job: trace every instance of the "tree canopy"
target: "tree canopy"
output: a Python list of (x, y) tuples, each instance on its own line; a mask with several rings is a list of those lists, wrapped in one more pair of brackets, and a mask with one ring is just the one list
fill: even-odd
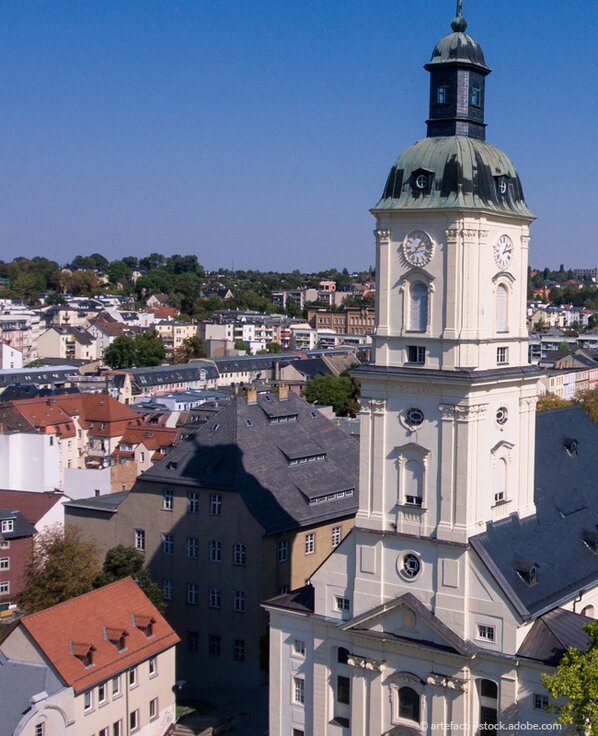
[(321, 375), (309, 380), (306, 384), (304, 390), (304, 397), (311, 403), (327, 406), (332, 406), (335, 413), (342, 416), (354, 416), (359, 410), (359, 385), (349, 375)]
[(89, 540), (85, 538), (80, 530), (74, 527), (64, 527), (56, 525), (37, 535), (34, 541), (32, 561), (26, 571), (23, 590), (18, 597), (18, 605), (27, 613), (32, 613), (49, 607), (91, 590), (95, 579), (99, 571), (99, 564), (95, 545)]
[(574, 402), (563, 399), (552, 393), (548, 392), (538, 398), (536, 409), (539, 412), (571, 406)]
[(553, 709), (557, 715), (557, 721), (564, 724), (573, 725), (577, 734), (581, 736), (598, 736), (598, 621), (593, 621), (586, 624), (583, 628), (590, 638), (589, 646), (584, 652), (571, 647), (567, 650), (553, 675), (542, 674), (542, 683), (554, 699), (566, 698), (561, 704), (554, 704)]
[(121, 544), (107, 551), (101, 571), (94, 580), (93, 587), (97, 588), (128, 576), (131, 576), (155, 606), (162, 612), (167, 607), (162, 587), (153, 580), (147, 570), (143, 568), (145, 559), (142, 553), (132, 547), (126, 547)]
[(133, 336), (119, 335), (108, 347), (103, 354), (104, 362), (113, 369), (117, 369), (137, 367), (156, 366), (162, 363), (166, 355), (163, 342), (154, 334), (141, 333)]

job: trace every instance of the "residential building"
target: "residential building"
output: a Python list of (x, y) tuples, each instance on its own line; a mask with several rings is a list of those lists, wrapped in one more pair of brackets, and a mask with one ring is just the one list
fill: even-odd
[[(144, 736), (163, 736), (171, 730), (175, 720), (175, 647), (179, 638), (131, 577), (116, 582), (33, 614), (22, 617), (0, 646), (0, 683), (5, 672), (23, 676), (21, 683), (29, 682), (36, 670), (43, 675), (29, 693), (15, 693), (15, 700), (1, 699), (0, 708), (3, 723), (19, 724), (15, 733), (36, 736), (40, 734), (92, 734), (116, 736), (138, 733)], [(30, 708), (22, 708), (23, 697), (30, 698)], [(49, 690), (39, 686), (45, 681), (51, 684)]]
[(167, 365), (143, 368), (123, 369), (111, 373), (110, 377), (119, 401), (125, 404), (130, 404), (139, 397), (154, 396), (171, 393), (175, 391), (195, 389), (202, 390), (215, 388), (217, 384), (218, 371), (213, 361), (205, 360), (195, 360), (188, 364)]
[(74, 359), (92, 361), (98, 359), (97, 340), (88, 330), (82, 327), (70, 326), (57, 326), (50, 328), (40, 335), (38, 342), (38, 350), (40, 357), (45, 358)]
[(196, 689), (218, 684), (249, 689), (264, 681), (263, 656), (267, 626), (260, 602), (266, 596), (301, 586), (351, 529), (357, 502), (357, 442), (326, 419), (308, 403), (281, 387), (278, 393), (249, 391), (236, 397), (170, 452), (167, 458), (144, 473), (129, 494), (77, 500), (66, 505), (67, 523), (77, 526), (96, 540), (101, 554), (119, 542), (143, 550), (152, 577), (162, 583), (169, 602), (166, 617), (184, 641), (179, 651), (177, 676)]
[(38, 359), (38, 341), (43, 327), (39, 312), (29, 309), (25, 306), (8, 301), (3, 299), (0, 304), (0, 340), (6, 344), (22, 353), (25, 365)]
[(0, 370), (22, 369), (23, 365), (23, 353), (19, 350), (10, 346), (6, 343), (0, 341)]
[(164, 344), (167, 356), (171, 357), (175, 351), (181, 348), (185, 340), (197, 336), (198, 332), (197, 324), (174, 321), (158, 321), (154, 323), (153, 328)]
[(430, 75), (428, 136), (401, 153), (374, 208), (378, 289), (373, 362), (354, 371), (361, 383), (360, 448), (360, 504), (352, 532), (309, 578), (308, 585), (265, 603), (270, 615), (270, 736), (373, 734), (389, 736), (447, 734), (453, 727), (465, 736), (489, 732), (549, 728), (554, 716), (540, 674), (552, 671), (569, 645), (584, 648), (590, 640), (583, 630), (598, 605), (598, 550), (594, 520), (598, 515), (598, 497), (592, 486), (598, 429), (579, 407), (535, 414), (540, 368), (529, 365), (525, 306), (531, 213), (525, 202), (518, 173), (507, 155), (485, 141), (485, 78), (490, 72), (479, 44), (467, 34), (460, 1), (450, 33), (439, 41), (426, 68)]
[(306, 303), (318, 300), (319, 290), (314, 288), (304, 287), (295, 289), (272, 291), (272, 302), (278, 307), (286, 309), (290, 303), (296, 305), (299, 309), (303, 309)]
[(35, 527), (18, 509), (11, 506), (7, 508), (0, 507), (0, 611), (15, 607), (16, 598), (24, 586), (26, 568), (31, 564), (33, 548), (33, 539), (35, 535)]
[(12, 386), (33, 387), (39, 390), (46, 389), (50, 390), (71, 388), (79, 372), (77, 368), (70, 365), (45, 365), (38, 368), (7, 368), (0, 370), (0, 396), (7, 387)]

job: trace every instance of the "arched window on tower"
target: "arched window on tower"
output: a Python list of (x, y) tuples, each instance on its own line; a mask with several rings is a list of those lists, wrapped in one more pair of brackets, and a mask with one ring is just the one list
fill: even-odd
[(507, 476), (507, 463), (505, 458), (499, 458), (495, 461), (493, 473), (493, 483), (494, 503), (497, 504), (506, 500), (507, 496), (506, 490)]
[(411, 459), (406, 462), (404, 472), (404, 503), (407, 504), (421, 507), (423, 499), (423, 482), (424, 470), (423, 465), (420, 461)]
[(478, 680), (480, 709), (480, 732), (491, 729), (487, 728), (498, 725), (498, 687), (496, 683), (487, 679)]
[(409, 329), (413, 331), (426, 332), (428, 324), (428, 311), (429, 293), (428, 286), (419, 280), (411, 284), (409, 292), (410, 296), (409, 313)]
[(503, 333), (508, 332), (508, 288), (503, 284), (499, 284), (496, 291), (496, 329), (497, 333)]
[(398, 712), (399, 718), (409, 720), (418, 723), (420, 722), (420, 696), (414, 689), (408, 686), (404, 686), (399, 689), (399, 705)]

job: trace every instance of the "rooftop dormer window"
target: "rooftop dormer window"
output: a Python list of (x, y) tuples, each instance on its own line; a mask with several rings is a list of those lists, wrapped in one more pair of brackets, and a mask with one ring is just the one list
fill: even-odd
[(537, 563), (526, 560), (518, 560), (515, 564), (515, 569), (518, 575), (530, 586), (536, 585), (538, 581), (538, 567)]
[(104, 626), (104, 636), (106, 640), (108, 640), (121, 652), (126, 649), (126, 638), (129, 634), (125, 629), (109, 627)]
[(571, 438), (565, 438), (563, 441), (563, 446), (570, 457), (577, 456), (578, 454), (578, 440)]
[(132, 614), (133, 623), (135, 627), (143, 632), (147, 638), (151, 638), (154, 634), (153, 627), (155, 623), (155, 619), (150, 616), (143, 614)]
[(598, 531), (585, 530), (582, 534), (582, 540), (594, 555), (598, 554)]
[(97, 649), (90, 643), (79, 643), (71, 641), (69, 643), (70, 652), (71, 656), (75, 656), (83, 663), (85, 667), (89, 667), (93, 665), (93, 654)]

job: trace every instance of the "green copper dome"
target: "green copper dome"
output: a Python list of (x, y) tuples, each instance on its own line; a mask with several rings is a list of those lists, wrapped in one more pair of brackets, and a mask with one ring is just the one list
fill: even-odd
[(483, 50), (476, 40), (463, 32), (453, 32), (443, 37), (436, 45), (433, 51), (430, 62), (426, 65), (426, 69), (439, 64), (468, 64), (479, 68), (482, 70), (490, 70), (486, 65)]
[(457, 208), (482, 210), (492, 213), (501, 213), (532, 219), (533, 214), (526, 205), (520, 180), (514, 165), (504, 153), (485, 141), (465, 136), (427, 137), (406, 149), (399, 157), (390, 172), (382, 197), (374, 209), (378, 210), (399, 209), (424, 209)]

